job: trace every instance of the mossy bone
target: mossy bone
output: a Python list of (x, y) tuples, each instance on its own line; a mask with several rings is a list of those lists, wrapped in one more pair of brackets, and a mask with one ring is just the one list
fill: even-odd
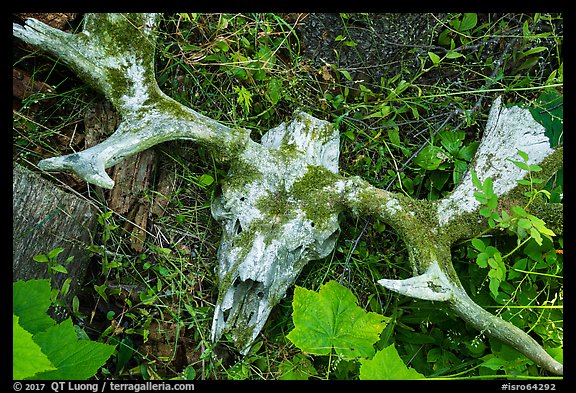
[[(266, 322), (271, 310), (285, 294), (307, 262), (327, 256), (333, 249), (339, 234), (338, 214), (345, 209), (356, 216), (373, 215), (391, 226), (406, 243), (415, 278), (401, 281), (383, 279), (378, 282), (388, 289), (413, 297), (436, 301), (455, 312), (480, 330), (511, 345), (542, 367), (556, 374), (562, 374), (563, 367), (525, 332), (482, 309), (468, 297), (452, 266), (450, 248), (457, 241), (477, 235), (488, 228), (473, 197), (475, 190), (468, 175), (448, 197), (435, 201), (417, 201), (398, 193), (381, 190), (356, 177), (347, 178), (338, 174), (339, 134), (329, 123), (298, 111), (292, 119), (269, 131), (259, 144), (253, 141), (248, 130), (228, 127), (173, 100), (160, 90), (154, 76), (154, 58), (159, 15), (121, 14), (86, 14), (82, 32), (69, 34), (30, 19), (22, 26), (14, 24), (13, 35), (59, 58), (92, 87), (102, 92), (120, 113), (122, 120), (116, 131), (105, 141), (81, 152), (43, 160), (37, 165), (44, 170), (70, 170), (92, 184), (108, 188), (114, 185), (105, 170), (126, 157), (168, 140), (183, 139), (192, 141), (210, 150), (218, 162), (230, 167), (222, 191), (212, 204), (212, 214), (224, 227), (218, 255), (219, 294), (212, 327), (212, 340), (218, 340), (224, 332), (230, 332), (241, 352), (246, 353)], [(562, 166), (562, 147), (551, 149), (545, 142), (544, 129), (533, 120), (525, 108), (507, 109), (497, 99), (489, 116), (487, 129), (471, 166), (481, 180), (494, 175), (494, 189), (502, 203), (510, 196), (518, 196), (516, 179), (526, 174), (511, 171), (508, 164), (518, 147), (529, 152), (532, 162), (549, 171)]]

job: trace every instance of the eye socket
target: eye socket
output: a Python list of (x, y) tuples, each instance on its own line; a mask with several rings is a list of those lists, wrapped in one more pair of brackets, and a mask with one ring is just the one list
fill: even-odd
[(311, 222), (310, 225), (311, 227), (315, 227), (315, 223), (313, 222)]
[(239, 220), (237, 218), (234, 225), (234, 231), (235, 235), (240, 235), (238, 234), (242, 233), (243, 229), (241, 225)]

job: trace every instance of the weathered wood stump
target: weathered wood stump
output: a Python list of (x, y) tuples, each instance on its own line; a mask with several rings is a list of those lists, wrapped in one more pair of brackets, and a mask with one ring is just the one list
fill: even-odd
[[(60, 288), (67, 277), (71, 279), (69, 294), (64, 299), (68, 299), (75, 294), (82, 283), (89, 263), (89, 253), (84, 249), (92, 242), (91, 235), (96, 228), (97, 220), (96, 211), (88, 201), (57, 187), (51, 182), (44, 179), (38, 174), (31, 171), (16, 163), (13, 169), (13, 281), (21, 280), (51, 278), (53, 288)], [(57, 257), (57, 262), (62, 263), (69, 257), (74, 257), (73, 262), (65, 265), (68, 274), (57, 272), (49, 273), (47, 263), (39, 263), (33, 259), (36, 255), (45, 254), (58, 247), (65, 248)]]

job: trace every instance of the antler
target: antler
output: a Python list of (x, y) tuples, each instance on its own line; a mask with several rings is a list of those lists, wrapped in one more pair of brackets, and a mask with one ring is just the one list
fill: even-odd
[(158, 14), (90, 14), (85, 17), (82, 32), (75, 34), (67, 33), (46, 25), (34, 19), (27, 19), (25, 26), (13, 24), (13, 35), (56, 56), (88, 84), (105, 95), (119, 112), (122, 120), (115, 133), (102, 143), (78, 153), (43, 160), (37, 165), (44, 170), (66, 170), (74, 172), (87, 182), (106, 188), (112, 188), (114, 183), (105, 170), (124, 158), (163, 142), (178, 139), (188, 139), (201, 143), (215, 152), (223, 161), (232, 158), (250, 141), (248, 130), (232, 129), (177, 102), (163, 93), (158, 86), (154, 73), (155, 48)]
[[(160, 91), (154, 76), (154, 54), (158, 16), (152, 15), (97, 14), (86, 16), (82, 32), (75, 34), (63, 33), (30, 18), (24, 27), (14, 24), (14, 35), (57, 56), (91, 86), (104, 93), (122, 115), (122, 121), (115, 133), (99, 145), (78, 153), (41, 160), (39, 167), (45, 170), (72, 170), (88, 182), (108, 188), (114, 184), (104, 170), (127, 156), (168, 140), (189, 139), (210, 148), (221, 162), (230, 162), (230, 169), (222, 195), (213, 202), (213, 215), (223, 223), (224, 232), (219, 253), (220, 292), (211, 334), (216, 341), (224, 331), (230, 330), (243, 352), (247, 350), (268, 317), (270, 310), (284, 295), (308, 260), (322, 258), (333, 249), (338, 232), (337, 214), (346, 208), (358, 216), (373, 215), (390, 224), (407, 244), (414, 277), (406, 280), (379, 280), (380, 284), (389, 289), (411, 297), (441, 302), (478, 329), (509, 344), (550, 372), (562, 374), (563, 366), (552, 358), (533, 338), (513, 325), (487, 312), (472, 301), (463, 288), (452, 266), (450, 248), (459, 239), (473, 237), (489, 227), (479, 214), (480, 204), (475, 198), (471, 175), (467, 174), (460, 185), (447, 197), (438, 201), (421, 201), (373, 187), (358, 177), (346, 178), (338, 174), (338, 135), (328, 123), (299, 112), (291, 122), (270, 131), (260, 144), (251, 141), (248, 130), (229, 128), (178, 103)], [(528, 152), (530, 163), (542, 165), (545, 173), (551, 174), (562, 166), (562, 148), (550, 149), (543, 127), (534, 121), (528, 110), (516, 107), (503, 108), (498, 98), (490, 111), (487, 128), (472, 165), (480, 180), (492, 177), (494, 190), (503, 204), (512, 204), (523, 198), (515, 182), (527, 173), (510, 162), (518, 149)], [(561, 232), (561, 206), (553, 205), (546, 209)]]

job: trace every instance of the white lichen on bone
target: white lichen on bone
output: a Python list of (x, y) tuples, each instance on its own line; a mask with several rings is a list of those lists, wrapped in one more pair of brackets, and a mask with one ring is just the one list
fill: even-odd
[(455, 286), (440, 267), (437, 260), (433, 260), (424, 274), (407, 279), (402, 280), (386, 279), (379, 280), (378, 283), (388, 289), (410, 297), (426, 300), (437, 301), (446, 301), (452, 299), (455, 293)]
[(212, 207), (213, 216), (223, 224), (223, 234), (218, 254), (219, 299), (217, 303), (212, 329), (212, 337), (215, 341), (226, 331), (230, 332), (243, 353), (247, 351), (266, 321), (271, 310), (285, 295), (287, 289), (292, 286), (301, 270), (309, 260), (323, 258), (332, 251), (339, 231), (338, 211), (330, 211), (317, 222), (310, 219), (305, 207), (314, 204), (313, 195), (300, 195), (293, 188), (315, 167), (322, 167), (333, 173), (338, 172), (339, 134), (330, 124), (299, 111), (292, 120), (273, 129), (263, 136), (261, 145), (250, 145), (240, 155), (238, 164), (244, 171), (232, 168), (222, 188), (222, 193), (214, 201)]
[(394, 215), (402, 211), (402, 207), (397, 199), (393, 198), (391, 198), (385, 203), (385, 207), (390, 213), (390, 214)]
[[(497, 97), (490, 111), (485, 133), (478, 148), (473, 163), (473, 169), (482, 183), (487, 177), (492, 179), (494, 193), (499, 197), (504, 195), (517, 186), (517, 179), (521, 179), (526, 175), (527, 171), (520, 168), (512, 162), (521, 160), (517, 153), (518, 149), (528, 154), (528, 164), (538, 164), (554, 151), (550, 148), (548, 138), (545, 134), (545, 128), (535, 121), (528, 109), (517, 106), (503, 107), (501, 101), (501, 97)], [(474, 192), (478, 191), (472, 182), (471, 172), (469, 170), (454, 191), (447, 197), (439, 201), (437, 210), (439, 223), (444, 226), (460, 215), (477, 211), (481, 203), (474, 197)]]

